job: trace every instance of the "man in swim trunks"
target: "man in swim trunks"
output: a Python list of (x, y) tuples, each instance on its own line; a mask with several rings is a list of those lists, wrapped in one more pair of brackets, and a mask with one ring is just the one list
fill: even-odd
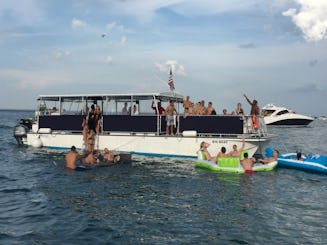
[(190, 97), (188, 96), (185, 97), (187, 98), (183, 101), (184, 113), (187, 113), (189, 108), (191, 107), (192, 102), (190, 101)]
[(256, 160), (254, 157), (248, 158), (248, 153), (244, 153), (244, 160), (243, 158), (240, 162), (246, 173), (252, 173), (253, 171), (252, 166), (253, 168), (253, 164), (257, 161)]
[(174, 111), (177, 115), (177, 111), (172, 100), (171, 100), (165, 111), (166, 111), (166, 120), (167, 124), (166, 129), (166, 135), (169, 135), (169, 132), (173, 137), (174, 133)]
[(71, 147), (71, 151), (68, 152), (65, 157), (66, 167), (66, 168), (75, 169), (76, 167), (76, 160), (80, 157), (77, 151), (76, 152), (76, 148), (77, 147), (73, 146)]

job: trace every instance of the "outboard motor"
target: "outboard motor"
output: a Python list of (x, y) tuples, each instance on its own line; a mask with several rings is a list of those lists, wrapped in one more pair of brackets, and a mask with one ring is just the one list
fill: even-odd
[(27, 131), (28, 133), (29, 129), (27, 126), (21, 124), (14, 126), (14, 136), (16, 139), (19, 145), (23, 145), (23, 138), (27, 136)]
[(26, 126), (28, 129), (32, 129), (33, 121), (34, 120), (29, 118), (27, 119), (20, 119), (19, 123), (22, 125)]

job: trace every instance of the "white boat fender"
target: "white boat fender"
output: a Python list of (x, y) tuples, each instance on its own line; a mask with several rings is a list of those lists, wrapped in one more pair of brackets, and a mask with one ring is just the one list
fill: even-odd
[(41, 134), (51, 134), (51, 130), (52, 132), (51, 128), (39, 128), (38, 133)]
[(38, 137), (37, 138), (33, 140), (32, 145), (34, 148), (40, 148), (44, 145), (43, 144), (42, 140)]
[(183, 137), (193, 137), (197, 136), (197, 131), (195, 130), (187, 130), (182, 132)]

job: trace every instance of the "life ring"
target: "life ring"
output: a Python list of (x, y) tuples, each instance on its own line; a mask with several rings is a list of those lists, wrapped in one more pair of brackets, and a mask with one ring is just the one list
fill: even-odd
[(258, 129), (259, 127), (259, 123), (258, 119), (256, 115), (252, 115), (252, 121), (253, 127), (254, 129)]

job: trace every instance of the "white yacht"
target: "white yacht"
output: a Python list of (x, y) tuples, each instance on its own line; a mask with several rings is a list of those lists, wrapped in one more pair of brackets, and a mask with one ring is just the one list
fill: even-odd
[(262, 108), (263, 111), (264, 121), (266, 125), (290, 126), (306, 126), (311, 123), (314, 119), (314, 118), (307, 116), (299, 114), (295, 112), (284, 107), (276, 106), (273, 104), (268, 104)]
[[(102, 150), (106, 147), (113, 150), (146, 155), (163, 156), (196, 157), (201, 142), (205, 141), (211, 144), (209, 150), (211, 154), (217, 154), (223, 145), (229, 152), (234, 144), (241, 148), (243, 136), (245, 140), (245, 148), (250, 156), (263, 149), (270, 140), (272, 136), (267, 133), (267, 129), (262, 117), (259, 116), (260, 128), (253, 128), (251, 117), (232, 115), (228, 116), (220, 115), (192, 115), (184, 117), (182, 103), (184, 99), (182, 95), (171, 92), (161, 93), (119, 94), (79, 94), (57, 95), (41, 95), (37, 98), (39, 105), (35, 113), (35, 118), (31, 120), (22, 119), (14, 130), (14, 135), (19, 144), (37, 147), (44, 147), (62, 149), (69, 149), (72, 145), (82, 150), (85, 146), (83, 140), (82, 123), (86, 116), (84, 108), (96, 105), (100, 107), (102, 115), (101, 126), (96, 138), (96, 149)], [(158, 112), (158, 102), (165, 104), (173, 101), (178, 112), (174, 118), (174, 136), (167, 136), (165, 131), (166, 127), (166, 116), (155, 113), (154, 108)], [(125, 106), (132, 107), (137, 106), (139, 113), (136, 115), (132, 113), (123, 115), (121, 109)]]

